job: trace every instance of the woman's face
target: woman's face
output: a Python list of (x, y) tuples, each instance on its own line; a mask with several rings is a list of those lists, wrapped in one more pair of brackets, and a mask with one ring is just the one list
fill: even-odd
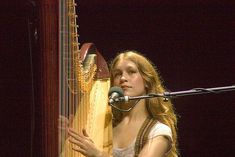
[(145, 85), (144, 81), (135, 63), (129, 60), (125, 59), (120, 59), (116, 64), (112, 72), (113, 74), (113, 84), (114, 86), (118, 86), (122, 88), (124, 92), (124, 95), (129, 96), (138, 96), (146, 94)]

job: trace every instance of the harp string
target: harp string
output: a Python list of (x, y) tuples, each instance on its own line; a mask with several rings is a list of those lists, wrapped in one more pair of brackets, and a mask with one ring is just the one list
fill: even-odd
[[(97, 73), (96, 52), (92, 52), (88, 55), (82, 58), (80, 46), (78, 39), (77, 27), (76, 19), (77, 17), (75, 8), (76, 4), (74, 0), (59, 0), (60, 4), (59, 22), (60, 36), (59, 44), (60, 70), (60, 97), (60, 121), (59, 125), (61, 126), (59, 132), (59, 153), (61, 157), (83, 157), (83, 155), (71, 149), (76, 146), (70, 143), (66, 131), (67, 127), (71, 127), (78, 133), (82, 133), (82, 129), (85, 129), (98, 147), (103, 148), (104, 144), (109, 151), (111, 147), (111, 140), (109, 133), (103, 145), (104, 133), (104, 128), (110, 128), (108, 124), (111, 124), (110, 117), (106, 123), (106, 110), (110, 111), (104, 102), (107, 102), (107, 94), (109, 87), (109, 77), (102, 80), (94, 79)], [(96, 134), (98, 130), (99, 135)]]

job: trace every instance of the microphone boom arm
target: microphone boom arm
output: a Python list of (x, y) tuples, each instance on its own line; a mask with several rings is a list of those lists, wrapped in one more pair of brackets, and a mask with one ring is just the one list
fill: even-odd
[(194, 88), (190, 90), (183, 91), (173, 92), (164, 92), (163, 97), (168, 98), (183, 96), (193, 95), (206, 94), (212, 93), (214, 94), (218, 94), (222, 92), (226, 92), (235, 90), (235, 85), (231, 86), (218, 87), (212, 88)]
[(181, 91), (173, 92), (165, 92), (162, 94), (151, 93), (147, 95), (131, 97), (129, 96), (120, 97), (115, 99), (115, 102), (124, 101), (134, 100), (141, 99), (151, 98), (158, 97), (162, 97), (166, 99), (167, 100), (169, 98), (173, 98), (183, 96), (195, 95), (204, 94), (210, 94), (208, 93), (218, 94), (222, 92), (234, 91), (235, 89), (235, 85), (231, 85), (233, 86), (216, 87), (212, 88), (194, 88), (190, 90)]

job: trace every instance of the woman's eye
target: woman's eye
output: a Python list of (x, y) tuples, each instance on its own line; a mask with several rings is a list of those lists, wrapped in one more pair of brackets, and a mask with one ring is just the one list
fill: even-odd
[(114, 73), (114, 77), (117, 77), (121, 75), (121, 73)]
[(137, 72), (133, 70), (132, 70), (128, 72), (131, 74), (133, 74)]

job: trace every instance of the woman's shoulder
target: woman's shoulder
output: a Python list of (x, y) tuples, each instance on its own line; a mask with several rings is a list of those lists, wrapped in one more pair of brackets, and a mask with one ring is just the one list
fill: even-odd
[(159, 122), (155, 122), (157, 123), (152, 127), (148, 136), (148, 139), (151, 139), (158, 136), (164, 136), (171, 140), (172, 140), (172, 132), (169, 126), (166, 125), (158, 121)]

